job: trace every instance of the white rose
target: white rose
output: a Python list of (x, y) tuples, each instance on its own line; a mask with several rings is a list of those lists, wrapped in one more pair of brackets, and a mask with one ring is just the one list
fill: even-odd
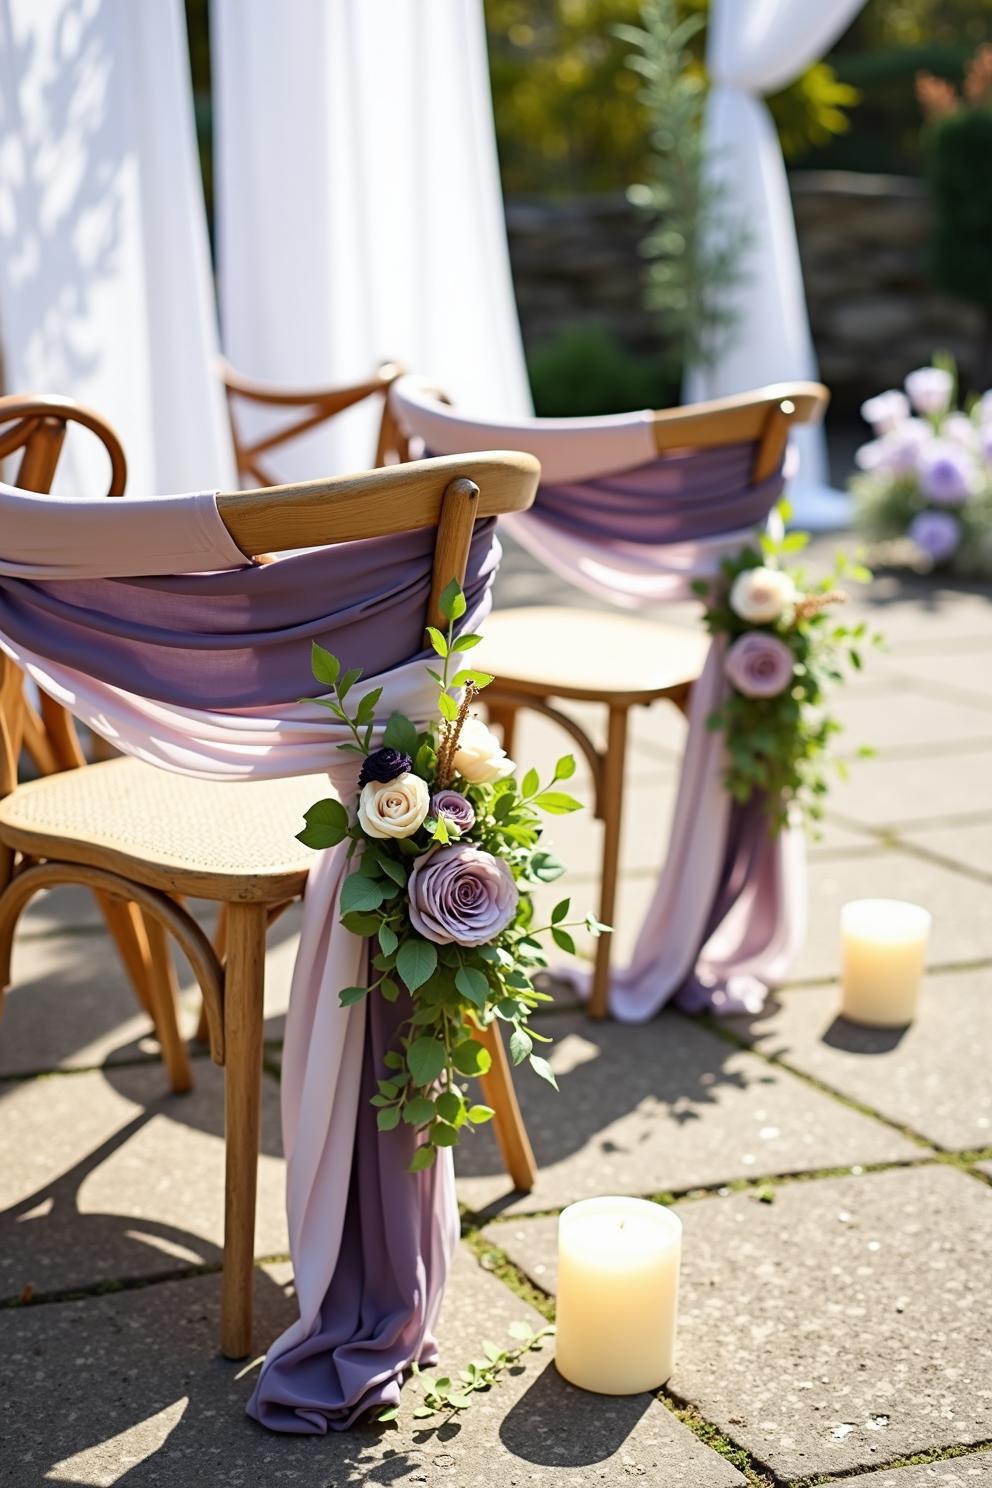
[(795, 601), (796, 595), (795, 585), (790, 577), (782, 571), (765, 567), (756, 567), (741, 572), (734, 581), (730, 591), (729, 602), (731, 607), (740, 618), (750, 624), (762, 624), (777, 620), (785, 609)]
[(863, 418), (872, 426), (877, 434), (889, 432), (895, 428), (909, 416), (910, 410), (909, 401), (903, 392), (893, 389), (880, 393), (863, 403), (860, 410)]
[(917, 413), (925, 416), (942, 414), (947, 411), (952, 397), (954, 382), (952, 375), (944, 369), (935, 367), (926, 367), (915, 370), (906, 376), (904, 384), (912, 404)]
[(423, 823), (429, 812), (430, 796), (427, 785), (419, 776), (406, 772), (388, 782), (369, 781), (362, 790), (359, 801), (358, 814), (359, 824), (367, 835), (377, 838), (404, 838), (412, 835)]
[(453, 762), (456, 772), (473, 784), (489, 783), (510, 776), (516, 768), (514, 762), (507, 756), (495, 734), (476, 716), (468, 716), (463, 724)]

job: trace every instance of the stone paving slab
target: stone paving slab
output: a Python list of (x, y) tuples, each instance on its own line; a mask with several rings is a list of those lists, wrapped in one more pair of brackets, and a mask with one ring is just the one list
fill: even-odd
[(957, 1456), (948, 1460), (938, 1460), (931, 1463), (878, 1471), (846, 1480), (853, 1488), (977, 1488), (992, 1481), (992, 1452), (976, 1452)]
[(916, 1157), (920, 1150), (895, 1132), (865, 1117), (677, 1014), (668, 1013), (640, 1028), (590, 1021), (580, 1012), (541, 1019), (539, 1027), (557, 1039), (550, 1058), (562, 1086), (558, 1094), (525, 1068), (516, 1073), (516, 1086), (541, 1173), (533, 1194), (512, 1196), (490, 1129), (482, 1128), (457, 1150), (461, 1199), (477, 1211), (493, 1204), (514, 1214), (556, 1207), (604, 1191), (650, 1195), (766, 1175)]
[(903, 899), (925, 905), (933, 916), (927, 964), (939, 967), (992, 959), (992, 884), (986, 885), (940, 864), (928, 862), (910, 854), (893, 850), (816, 860), (809, 865), (809, 919), (805, 943), (790, 972), (790, 981), (818, 980), (838, 975), (840, 961), (839, 928), (841, 906), (848, 900), (881, 897)]
[[(980, 748), (950, 749), (929, 761), (918, 758), (877, 758), (851, 761), (849, 780), (832, 782), (827, 804), (827, 814), (839, 816), (848, 822), (889, 829), (944, 823), (946, 819), (970, 819), (979, 814), (992, 814), (992, 751)], [(921, 709), (930, 705), (921, 700)]]
[(963, 866), (992, 880), (992, 815), (982, 820), (959, 823), (953, 826), (912, 829), (904, 835), (904, 840), (941, 859)]
[[(222, 1360), (215, 1353), (219, 1280), (211, 1277), (159, 1285), (113, 1297), (0, 1314), (0, 1481), (8, 1488), (35, 1488), (42, 1480), (96, 1485), (125, 1481), (134, 1488), (166, 1484), (266, 1485), (286, 1481), (308, 1488), (353, 1488), (370, 1484), (462, 1488), (546, 1484), (563, 1488), (622, 1485), (634, 1478), (669, 1488), (734, 1488), (745, 1479), (649, 1395), (615, 1400), (585, 1395), (560, 1381), (552, 1364), (550, 1343), (450, 1425), (411, 1420), (419, 1392), (408, 1384), (398, 1426), (363, 1425), (324, 1437), (279, 1436), (266, 1432), (242, 1414), (256, 1372)], [(452, 1372), (479, 1355), (483, 1337), (508, 1342), (507, 1326), (519, 1318), (537, 1328), (544, 1322), (461, 1249), (454, 1266), (440, 1324), (441, 1369)], [(258, 1335), (267, 1340), (294, 1316), (284, 1267), (258, 1273)]]
[(918, 1019), (907, 1029), (870, 1029), (848, 1022), (838, 1015), (838, 988), (806, 988), (783, 993), (757, 1017), (728, 1019), (728, 1025), (765, 1054), (779, 1056), (783, 1061), (950, 1151), (992, 1147), (992, 1081), (989, 1074), (989, 1049), (992, 1045), (992, 966), (981, 970), (929, 975), (925, 980)]
[[(62, 1075), (0, 1085), (0, 1119), (6, 1138), (0, 1180), (0, 1298), (16, 1297), (27, 1283), (38, 1293), (67, 1290), (100, 1282), (170, 1273), (192, 1264), (219, 1262), (223, 1235), (223, 1083), (221, 1071), (204, 1058), (194, 1061), (195, 1090), (185, 1097), (163, 1093), (163, 1071), (156, 1065), (113, 1067), (103, 1072)], [(263, 1122), (255, 1253), (272, 1256), (287, 1251), (278, 1085), (268, 1076), (263, 1081)]]
[[(679, 1344), (671, 1390), (782, 1478), (850, 1471), (935, 1448), (992, 1440), (992, 1394), (988, 1374), (988, 1339), (992, 1330), (992, 1298), (977, 1256), (986, 1254), (992, 1215), (992, 1191), (963, 1173), (937, 1165), (778, 1187), (770, 1204), (749, 1193), (679, 1204), (684, 1231)], [(505, 1251), (547, 1291), (555, 1286), (555, 1220), (525, 1220), (488, 1225), (484, 1237)]]
[(886, 669), (892, 677), (920, 692), (930, 691), (934, 695), (955, 695), (988, 705), (992, 698), (992, 680), (988, 665), (988, 637), (978, 643), (959, 647), (942, 646), (936, 656), (918, 650), (909, 654), (898, 651), (886, 660)]
[[(13, 983), (6, 996), (0, 1032), (0, 1076), (34, 1073), (41, 1070), (92, 1068), (157, 1055), (158, 1048), (148, 1016), (140, 1008), (112, 941), (101, 929), (101, 921), (81, 920), (86, 933), (77, 933), (80, 921), (67, 921), (61, 933), (53, 933), (45, 919), (34, 922), (46, 928), (32, 934), (25, 919), (25, 932), (17, 937), (12, 964)], [(268, 1039), (281, 1038), (298, 938), (300, 910), (295, 905), (271, 928), (266, 966), (265, 1033)], [(180, 994), (180, 1027), (187, 1038), (196, 1030), (200, 1002), (198, 990), (182, 956), (176, 956)], [(46, 912), (86, 913), (85, 901), (64, 899)]]
[(841, 688), (831, 705), (831, 711), (843, 725), (844, 732), (836, 738), (834, 747), (838, 753), (847, 754), (863, 747), (871, 747), (883, 753), (889, 750), (914, 751), (933, 750), (942, 744), (970, 742), (987, 746), (992, 742), (992, 710), (986, 705), (923, 696), (904, 687), (891, 691), (866, 687), (857, 689)]

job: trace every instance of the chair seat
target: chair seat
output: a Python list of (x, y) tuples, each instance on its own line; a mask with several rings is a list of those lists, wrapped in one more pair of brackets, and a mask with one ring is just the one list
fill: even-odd
[(33, 856), (94, 865), (122, 873), (154, 888), (211, 898), (278, 903), (301, 892), (315, 853), (294, 840), (306, 808), (331, 793), (327, 776), (313, 776), (262, 782), (211, 782), (178, 775), (134, 759), (117, 758), (23, 784), (0, 803), (0, 839)]
[(484, 624), (482, 644), (472, 653), (471, 664), (490, 672), (510, 689), (538, 696), (600, 701), (615, 699), (647, 702), (668, 692), (679, 692), (699, 677), (709, 643), (705, 633), (610, 612), (551, 606), (509, 608), (494, 612)]

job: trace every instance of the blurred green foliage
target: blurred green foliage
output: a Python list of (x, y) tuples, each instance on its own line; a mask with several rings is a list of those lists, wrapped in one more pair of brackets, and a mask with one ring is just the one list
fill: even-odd
[(605, 325), (597, 321), (582, 321), (567, 326), (528, 355), (528, 369), (536, 413), (543, 417), (564, 417), (614, 413), (671, 406), (679, 401), (680, 366), (677, 359), (658, 359), (634, 356)]
[(992, 116), (992, 106), (962, 108), (930, 123), (925, 134), (929, 180), (937, 215), (937, 224), (931, 248), (931, 265), (934, 278), (949, 294), (992, 308)]

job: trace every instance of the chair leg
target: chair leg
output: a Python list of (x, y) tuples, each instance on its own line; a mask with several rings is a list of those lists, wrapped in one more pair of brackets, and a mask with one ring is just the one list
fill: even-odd
[(149, 1016), (153, 1018), (150, 988), (150, 956), (144, 921), (137, 906), (129, 902), (100, 891), (94, 891), (95, 898), (129, 976), (138, 999)]
[[(220, 903), (218, 911), (218, 916), (212, 944), (219, 960), (223, 965), (226, 956), (228, 911), (228, 906)], [(196, 1031), (194, 1037), (196, 1043), (209, 1043), (209, 1029), (205, 1003), (201, 1003), (201, 1007)]]
[[(613, 925), (615, 914), (622, 813), (628, 715), (627, 705), (610, 707), (606, 750), (603, 758), (599, 810), (604, 826), (604, 834), (599, 918), (604, 924)], [(608, 1016), (610, 967), (613, 936), (605, 933), (596, 942), (596, 960), (588, 1011), (590, 1018), (602, 1019)]]
[(149, 952), (149, 990), (152, 1014), (170, 1081), (172, 1091), (177, 1094), (190, 1092), (193, 1084), (188, 1052), (179, 1030), (177, 1018), (177, 991), (172, 953), (166, 931), (159, 921), (150, 915), (142, 915), (139, 909), (138, 914), (143, 921)]
[(489, 1071), (480, 1081), (487, 1102), (494, 1111), (493, 1123), (504, 1163), (516, 1189), (529, 1193), (534, 1188), (537, 1177), (537, 1166), (516, 1097), (510, 1068), (498, 1023), (494, 1023), (476, 1035), (490, 1052), (492, 1063)]
[(501, 732), (502, 745), (506, 753), (512, 757), (515, 740), (515, 732), (517, 713), (517, 705), (503, 700), (496, 700), (491, 702), (487, 701), (487, 707), (489, 723), (498, 726)]
[(231, 903), (228, 913), (224, 1011), (225, 1035), (225, 1117), (226, 1163), (225, 1226), (222, 1292), (221, 1349), (227, 1358), (243, 1358), (250, 1352), (253, 1314), (255, 1219), (260, 1120), (263, 998), (266, 915), (265, 905)]

